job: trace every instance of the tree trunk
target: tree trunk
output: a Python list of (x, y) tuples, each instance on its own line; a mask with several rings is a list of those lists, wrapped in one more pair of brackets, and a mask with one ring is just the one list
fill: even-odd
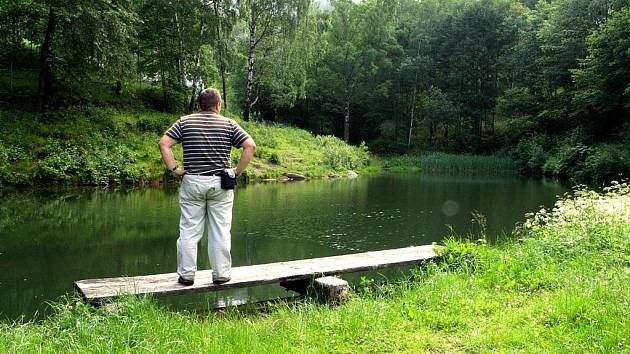
[[(418, 69), (416, 69), (414, 75), (414, 82), (412, 102), (411, 113), (410, 122), (409, 133), (407, 150), (410, 151), (412, 135), (413, 127), (413, 123), (415, 119), (415, 106), (417, 93), (418, 79)], [(416, 56), (417, 58), (420, 54), (420, 46), (418, 46)]]
[(415, 118), (415, 103), (416, 99), (417, 91), (416, 87), (414, 86), (412, 101), (412, 102), (409, 131), (408, 138), (407, 150), (410, 151), (411, 145), (412, 135), (413, 129), (413, 125)]
[(49, 11), (45, 37), (40, 50), (40, 70), (38, 82), (38, 104), (41, 110), (46, 110), (51, 104), (53, 94), (52, 81), (52, 77), (53, 57), (52, 52), (53, 38), (56, 26), (56, 16), (52, 7), (49, 7)]
[(349, 91), (347, 88), (346, 91), (344, 106), (344, 140), (347, 144), (349, 141), (349, 137), (350, 115), (350, 96)]
[(140, 83), (142, 82), (142, 73), (140, 59), (140, 52), (138, 49), (138, 52), (136, 53), (137, 77), (137, 82)]
[(256, 24), (255, 17), (252, 13), (252, 21), (249, 26), (250, 31), (249, 32), (248, 59), (247, 77), (246, 90), (245, 105), (244, 120), (247, 121), (250, 119), (251, 111), (253, 105), (252, 100), (252, 94), (254, 75), (254, 65), (256, 60), (255, 51), (256, 42), (255, 40), (256, 28)]
[[(194, 68), (192, 85), (191, 96), (188, 109), (189, 113), (193, 111), (195, 107), (196, 98), (197, 94), (197, 86), (199, 79), (199, 69), (201, 53), (201, 44), (200, 44), (195, 55), (195, 64)], [(199, 35), (201, 39), (203, 36), (205, 25), (206, 24), (202, 23), (200, 29)]]
[[(10, 66), (10, 79), (9, 92), (13, 92), (14, 70), (14, 63), (16, 56), (16, 43), (18, 42), (17, 37), (17, 30), (16, 17), (15, 13), (12, 17), (13, 26), (12, 24), (13, 37), (11, 45)], [(7, 40), (7, 44), (9, 44)]]
[(186, 74), (185, 61), (182, 57), (183, 48), (184, 48), (180, 26), (179, 18), (177, 12), (175, 12), (174, 17), (175, 24), (178, 40), (179, 46), (177, 52), (177, 67), (180, 85), (182, 89), (186, 87)]
[[(195, 73), (192, 83), (191, 95), (189, 103), (188, 111), (191, 112), (194, 110), (197, 93), (197, 89), (198, 77), (197, 73)], [(198, 68), (200, 60), (200, 49), (199, 49), (196, 55), (195, 62), (195, 67)]]
[(223, 100), (222, 105), (225, 110), (228, 106), (227, 103), (227, 91), (225, 73), (225, 62), (223, 49), (224, 45), (223, 41), (221, 37), (220, 25), (217, 0), (213, 1), (214, 7), (216, 26), (217, 40), (219, 44), (218, 50), (219, 58), (219, 66), (222, 84), (222, 90)]
[(164, 76), (164, 71), (161, 71), (161, 75), (160, 73), (161, 79), (163, 99), (163, 105), (164, 103), (163, 111), (168, 111), (169, 109), (168, 94), (166, 86), (166, 80)]
[(191, 95), (189, 103), (188, 112), (193, 112), (195, 108), (195, 105), (197, 93), (197, 82), (196, 77), (193, 81), (191, 91)]

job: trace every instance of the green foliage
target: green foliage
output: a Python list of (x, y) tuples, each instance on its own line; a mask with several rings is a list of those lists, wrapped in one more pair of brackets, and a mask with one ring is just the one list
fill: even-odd
[(499, 113), (513, 117), (519, 117), (531, 115), (536, 111), (536, 105), (535, 98), (531, 93), (529, 87), (521, 87), (506, 90), (498, 100), (497, 106), (497, 110)]
[(9, 160), (9, 154), (6, 148), (0, 143), (0, 174), (1, 172), (0, 179), (0, 187), (2, 187), (3, 183), (7, 178), (7, 168)]
[(141, 176), (134, 167), (137, 162), (135, 155), (130, 149), (122, 146), (104, 147), (97, 147), (90, 145), (68, 143), (50, 140), (38, 154), (39, 161), (35, 165), (35, 177), (40, 183), (47, 184), (51, 183), (60, 184), (101, 185), (131, 184), (139, 182)]
[(630, 177), (630, 150), (629, 145), (604, 143), (591, 147), (588, 154), (584, 160), (582, 169), (576, 172), (576, 176), (582, 180), (594, 180), (600, 182), (619, 180)]
[(316, 136), (316, 143), (322, 147), (324, 157), (323, 162), (328, 166), (334, 170), (349, 169), (357, 169), (367, 165), (369, 156), (366, 145), (363, 142), (358, 148), (345, 144), (340, 140), (332, 136)]
[[(598, 116), (602, 117), (597, 124), (605, 124), (601, 120), (605, 119), (609, 122), (619, 121), (618, 115), (627, 115), (630, 110), (630, 104), (628, 99), (630, 94), (630, 41), (630, 8), (625, 8), (612, 14), (610, 19), (588, 37), (588, 56), (580, 62), (580, 68), (572, 71), (577, 90), (575, 93), (574, 100), (577, 111), (586, 113), (590, 110), (596, 109)], [(618, 128), (619, 124), (613, 124), (613, 128)]]
[(135, 115), (135, 119), (137, 119), (136, 125), (139, 130), (143, 132), (147, 132), (159, 134), (163, 134), (174, 122), (174, 116), (170, 114), (147, 112), (143, 112), (140, 114)]
[(522, 172), (531, 173), (541, 173), (547, 157), (545, 147), (547, 139), (545, 135), (534, 135), (534, 136), (521, 140), (516, 147), (513, 155), (516, 162)]
[(576, 176), (579, 174), (586, 156), (589, 154), (589, 148), (580, 142), (572, 143), (570, 138), (558, 146), (553, 153), (549, 154), (543, 164), (543, 172), (547, 174), (561, 177), (572, 176)]
[(277, 152), (273, 152), (268, 159), (269, 162), (274, 164), (278, 165), (282, 164), (282, 160), (280, 156)]
[(483, 247), (483, 244), (478, 244), (465, 240), (459, 241), (454, 238), (449, 238), (444, 241), (444, 247), (439, 249), (438, 254), (442, 259), (444, 267), (449, 270), (455, 270), (467, 273), (475, 273), (481, 255), (480, 247)]
[(596, 267), (609, 262), (620, 264), (627, 264), (630, 247), (630, 241), (624, 233), (628, 225), (630, 213), (627, 207), (630, 200), (630, 184), (614, 182), (608, 187), (604, 188), (602, 192), (597, 192), (581, 187), (576, 188), (573, 196), (559, 200), (551, 210), (542, 209), (536, 213), (529, 215), (521, 231), (522, 235), (540, 251), (545, 250), (548, 254), (556, 256), (557, 263), (569, 262), (598, 253), (602, 253), (604, 258), (592, 266)]
[(182, 92), (171, 88), (162, 88), (151, 85), (143, 85), (136, 90), (135, 96), (136, 100), (133, 107), (143, 107), (147, 109), (173, 113), (184, 112), (187, 108), (189, 97)]
[(526, 173), (543, 174), (563, 178), (571, 178), (578, 182), (592, 182), (603, 183), (626, 178), (630, 175), (630, 168), (628, 163), (630, 156), (628, 146), (623, 143), (602, 143), (589, 146), (585, 143), (587, 139), (578, 131), (574, 131), (570, 136), (555, 139), (542, 135), (535, 135), (520, 142), (512, 153), (514, 159), (521, 170)]

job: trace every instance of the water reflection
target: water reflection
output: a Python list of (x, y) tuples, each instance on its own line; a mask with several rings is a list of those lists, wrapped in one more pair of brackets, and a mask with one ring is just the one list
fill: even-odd
[[(476, 211), (486, 217), (488, 233), (495, 235), (510, 231), (523, 214), (553, 203), (557, 195), (564, 193), (566, 189), (555, 183), (509, 177), (462, 177), (409, 174), (387, 174), (353, 180), (324, 180), (286, 184), (258, 184), (241, 187), (236, 194), (233, 231), (233, 262), (235, 266), (264, 263), (424, 244), (441, 240), (451, 228), (462, 235), (472, 231), (471, 214)], [(177, 236), (179, 215), (176, 188), (113, 191), (89, 191), (83, 190), (28, 192), (1, 192), (0, 200), (0, 312), (6, 317), (31, 316), (42, 302), (70, 291), (73, 281), (78, 279), (173, 272), (176, 264), (175, 243)], [(225, 293), (172, 298), (165, 301), (178, 306), (199, 301), (212, 304), (283, 295), (285, 291), (275, 287), (265, 287), (261, 289), (242, 289)], [(199, 268), (209, 268), (204, 243), (200, 247)]]

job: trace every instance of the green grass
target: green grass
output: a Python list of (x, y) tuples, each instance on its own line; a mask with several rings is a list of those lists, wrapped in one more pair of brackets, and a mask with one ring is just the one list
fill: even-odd
[[(47, 184), (70, 185), (98, 185), (143, 184), (170, 178), (163, 167), (157, 143), (162, 133), (177, 119), (179, 115), (149, 111), (122, 111), (113, 109), (89, 108), (72, 108), (45, 114), (15, 110), (0, 110), (0, 185), (38, 185)], [(335, 137), (327, 136), (315, 136), (303, 130), (280, 126), (273, 126), (257, 122), (241, 122), (244, 128), (254, 137), (259, 147), (250, 168), (246, 172), (248, 177), (253, 179), (274, 178), (289, 172), (314, 177), (322, 177), (331, 174), (345, 175), (347, 171), (365, 168), (369, 162), (369, 155), (365, 146), (356, 147), (348, 145)], [(181, 147), (175, 146), (176, 157), (181, 161)], [(234, 150), (233, 163), (238, 160), (240, 150)]]
[(472, 155), (452, 154), (436, 152), (428, 152), (419, 154), (411, 154), (395, 156), (382, 157), (380, 162), (383, 167), (395, 171), (409, 171), (420, 170), (424, 172), (458, 175), (501, 175), (518, 174), (518, 169), (514, 162), (509, 158), (496, 156)]
[(298, 353), (483, 352), (615, 353), (630, 352), (630, 311), (630, 185), (616, 184), (600, 193), (582, 190), (559, 201), (552, 210), (542, 210), (529, 216), (515, 236), (521, 239), (495, 246), (448, 239), (442, 260), (414, 270), (412, 278), (393, 284), (378, 284), (366, 281), (354, 291), (349, 302), (336, 308), (309, 302), (271, 305), (266, 311), (256, 311), (246, 308), (232, 309), (222, 312), (194, 313), (169, 311), (150, 299), (128, 298), (116, 303), (113, 311), (93, 308), (71, 298), (53, 304), (55, 313), (40, 323), (0, 323), (0, 352), (125, 352)]
[[(257, 145), (255, 156), (251, 166), (249, 174), (257, 179), (274, 178), (289, 172), (304, 175), (310, 177), (321, 177), (333, 174), (345, 176), (349, 170), (363, 170), (369, 165), (370, 159), (366, 145), (362, 145), (358, 147), (349, 145), (334, 136), (316, 136), (304, 130), (280, 125), (270, 125), (259, 122), (242, 122), (232, 116), (236, 120), (240, 122), (243, 128), (252, 135)], [(236, 161), (238, 153), (232, 159)]]

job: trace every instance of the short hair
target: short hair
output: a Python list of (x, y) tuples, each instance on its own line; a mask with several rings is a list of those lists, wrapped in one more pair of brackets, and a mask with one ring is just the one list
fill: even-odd
[(221, 102), (221, 97), (220, 93), (217, 89), (213, 88), (206, 88), (199, 93), (199, 103), (201, 110), (208, 110), (214, 107), (217, 103)]

